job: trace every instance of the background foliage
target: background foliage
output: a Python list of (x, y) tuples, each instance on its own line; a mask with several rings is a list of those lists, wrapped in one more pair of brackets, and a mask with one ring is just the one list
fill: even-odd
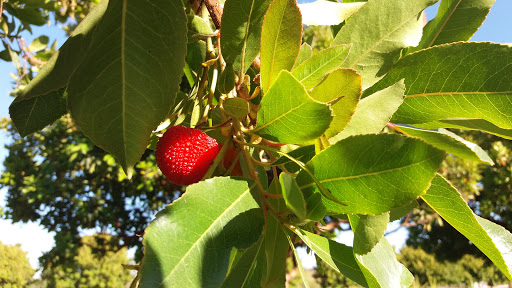
[(30, 282), (35, 271), (32, 268), (29, 263), (25, 252), (21, 249), (19, 245), (6, 245), (0, 242), (0, 287), (15, 288), (26, 287)]
[[(44, 270), (43, 276), (53, 285), (98, 285), (98, 270), (85, 268), (94, 263), (124, 262), (124, 256), (107, 252), (105, 258), (94, 258), (91, 247), (104, 251), (125, 251), (126, 247), (141, 246), (139, 235), (158, 210), (181, 195), (183, 188), (170, 185), (161, 175), (154, 162), (154, 157), (150, 150), (144, 152), (141, 160), (135, 167), (132, 180), (128, 181), (112, 155), (105, 152), (80, 132), (69, 117), (65, 116), (46, 129), (21, 138), (9, 120), (2, 120), (2, 128), (8, 131), (12, 143), (8, 145), (9, 155), (5, 161), (0, 186), (8, 189), (7, 206), (3, 210), (6, 217), (15, 221), (38, 221), (49, 230), (57, 232), (55, 248), (41, 258)], [(505, 280), (482, 254), (471, 243), (447, 224), (423, 202), (419, 200), (420, 206), (403, 218), (403, 225), (411, 229), (408, 245), (425, 249), (404, 248), (399, 259), (414, 273), (420, 283), (454, 284), (479, 279), (495, 283)], [(510, 229), (510, 198), (506, 192), (510, 192), (511, 158), (511, 142), (477, 132), (457, 132), (485, 149), (497, 165), (492, 167), (485, 164), (480, 164), (449, 155), (443, 163), (441, 173), (457, 187), (476, 214)], [(68, 22), (69, 16), (80, 22), (95, 1), (82, 1), (74, 2), (60, 1), (38, 2), (40, 7), (22, 0), (5, 2), (6, 15), (2, 19), (2, 41), (5, 48), (0, 54), (4, 60), (12, 60), (18, 71), (15, 95), (19, 94), (45, 61), (55, 52), (55, 47), (48, 45), (48, 39), (42, 36), (30, 44), (24, 42), (19, 32), (30, 29), (30, 25), (40, 25), (47, 23), (49, 14), (54, 12), (56, 20), (68, 24), (65, 29), (71, 31), (75, 24)], [(320, 26), (304, 29), (304, 40), (316, 53), (329, 45), (343, 23), (332, 29)], [(235, 62), (235, 72), (244, 74), (251, 61), (239, 62), (237, 50), (230, 55), (229, 49), (225, 49), (227, 62)], [(321, 278), (324, 285), (351, 285), (343, 278), (328, 269)], [(187, 58), (185, 72), (187, 81), (182, 81), (182, 91), (189, 92), (194, 84), (192, 62)], [(113, 236), (80, 239), (82, 229), (94, 229), (98, 232), (107, 232)], [(108, 273), (123, 281), (129, 277), (117, 270)], [(367, 85), (376, 83), (380, 72), (365, 79)], [(260, 28), (262, 19), (251, 19), (257, 25), (249, 27), (247, 31), (256, 33), (253, 27)], [(251, 44), (247, 51), (256, 56), (259, 46)], [(304, 217), (306, 212), (304, 207), (293, 212)], [(243, 13), (233, 13), (232, 20), (237, 22)], [(334, 42), (339, 44), (351, 40), (340, 37)], [(457, 272), (448, 275), (439, 267)], [(434, 21), (424, 29), (427, 33), (434, 25)], [(262, 9), (266, 8), (270, 1), (262, 1)], [(79, 279), (76, 271), (87, 271)], [(289, 89), (292, 84), (282, 85), (281, 90)], [(203, 53), (205, 48), (200, 45), (197, 53)], [(353, 26), (345, 26), (345, 31), (352, 31)], [(306, 182), (303, 172), (298, 179)], [(419, 48), (429, 47), (422, 41)], [(361, 220), (350, 219), (352, 225)], [(264, 109), (267, 104), (265, 99), (261, 104)], [(281, 138), (289, 135), (275, 133)], [(266, 99), (271, 99), (272, 93), (268, 93)], [(189, 47), (193, 51), (194, 45), (189, 42)], [(263, 240), (256, 245), (265, 245)], [(64, 273), (72, 276), (63, 278)], [(299, 72), (292, 74), (299, 78)], [(24, 62), (19, 62), (18, 54)], [(239, 31), (226, 31), (235, 34)], [(343, 58), (341, 53), (335, 56)]]

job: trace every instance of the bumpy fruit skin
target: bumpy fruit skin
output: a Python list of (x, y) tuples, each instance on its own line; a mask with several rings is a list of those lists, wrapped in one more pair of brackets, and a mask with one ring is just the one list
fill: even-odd
[(173, 126), (166, 131), (159, 141), (155, 151), (156, 161), (158, 166), (167, 179), (176, 184), (181, 185), (189, 185), (200, 181), (207, 171), (211, 163), (215, 158), (219, 151), (219, 147), (215, 139), (212, 138), (200, 130), (189, 128), (182, 126)]

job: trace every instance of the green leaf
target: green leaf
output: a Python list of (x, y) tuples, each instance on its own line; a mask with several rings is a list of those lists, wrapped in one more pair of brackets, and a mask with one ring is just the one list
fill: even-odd
[(443, 119), (483, 119), (501, 128), (512, 129), (512, 82), (508, 81), (512, 71), (512, 47), (498, 44), (486, 43), (455, 43), (430, 48), (408, 55), (400, 60), (386, 76), (385, 78), (369, 90), (365, 95), (404, 78), (406, 87), (405, 100), (391, 120), (395, 123), (410, 124), (430, 122)]
[(283, 70), (279, 75), (276, 81), (263, 98), (260, 104), (261, 106), (258, 112), (258, 121), (257, 126), (253, 131), (262, 137), (275, 142), (297, 144), (307, 142), (319, 137), (326, 131), (332, 119), (331, 111), (328, 105), (316, 101), (309, 96), (304, 86), (287, 71)]
[[(229, 288), (234, 287), (247, 288), (251, 287), (258, 288), (262, 287), (262, 283), (264, 275), (266, 272), (266, 258), (264, 241), (262, 237), (261, 239), (244, 252), (241, 257), (224, 280), (220, 286), (222, 288)], [(196, 286), (199, 287), (204, 287), (207, 285), (203, 284), (202, 286)]]
[(308, 247), (312, 249), (319, 257), (333, 269), (349, 278), (360, 285), (368, 287), (365, 278), (358, 265), (354, 256), (352, 247), (347, 246), (326, 238), (300, 229), (293, 230)]
[(493, 161), (482, 148), (475, 144), (465, 140), (465, 139), (445, 129), (440, 129), (437, 131), (417, 129), (413, 127), (398, 126), (398, 129), (409, 136), (417, 137), (424, 140), (435, 147), (445, 151), (450, 154), (466, 159), (487, 163), (491, 165), (495, 165)]
[(36, 76), (27, 86), (23, 91), (12, 103), (9, 108), (10, 116), (17, 130), (22, 137), (39, 130), (52, 123), (66, 113), (66, 103), (64, 91), (73, 72), (87, 53), (90, 41), (95, 28), (105, 12), (109, 1), (104, 0), (93, 9), (81, 22), (63, 45), (41, 69)]
[(321, 102), (325, 102), (336, 101), (331, 106), (334, 116), (334, 117), (329, 127), (325, 133), (326, 137), (332, 137), (341, 131), (346, 127), (355, 111), (356, 106), (359, 101), (361, 93), (361, 76), (351, 69), (336, 69), (327, 76), (310, 92), (310, 96), (314, 99)]
[[(354, 252), (358, 251), (366, 253), (354, 253), (355, 257), (370, 287), (394, 288), (399, 287), (407, 288), (412, 284), (414, 277), (396, 258), (393, 247), (388, 242), (385, 237), (381, 236), (377, 243), (368, 252), (367, 248), (372, 246), (378, 234), (386, 228), (388, 222), (384, 223), (384, 219), (387, 218), (387, 214), (377, 216), (377, 218), (370, 216), (365, 219), (355, 215), (349, 215), (349, 219), (353, 230), (357, 232), (359, 228), (369, 231), (372, 238), (371, 243), (372, 245), (368, 245), (368, 240), (364, 238), (369, 233), (362, 233), (354, 234)], [(362, 243), (363, 247), (355, 248)], [(372, 233), (374, 230), (378, 230), (378, 233)], [(366, 225), (370, 225), (370, 227), (361, 227)]]
[(303, 43), (300, 48), (299, 54), (298, 55), (295, 61), (294, 65), (292, 69), (294, 69), (312, 56), (313, 52), (313, 50), (311, 46), (307, 43)]
[(340, 67), (340, 66), (345, 60), (349, 54), (351, 45), (338, 45), (322, 50), (306, 60), (292, 70), (292, 74), (308, 89), (312, 88), (316, 85), (329, 73)]
[(189, 43), (197, 41), (199, 38), (204, 37), (207, 35), (212, 35), (214, 32), (211, 27), (210, 23), (206, 21), (202, 18), (196, 15), (189, 15), (188, 24), (188, 31), (187, 35), (188, 41)]
[(217, 88), (218, 91), (223, 94), (227, 94), (234, 89), (235, 85), (235, 74), (233, 69), (233, 65), (228, 63), (225, 68), (220, 74), (218, 79)]
[(351, 16), (361, 8), (365, 3), (341, 3), (322, 0), (318, 0), (312, 3), (308, 3), (298, 4), (303, 18), (302, 23), (305, 25), (336, 25), (341, 23)]
[[(315, 154), (315, 149), (314, 145), (308, 145), (310, 146), (305, 146), (297, 148), (286, 154), (289, 155), (289, 156), (304, 163), (308, 162)], [(287, 157), (282, 156), (279, 159), (272, 163), (272, 165), (276, 165), (275, 166), (284, 164), (293, 163), (295, 163)]]
[(446, 180), (442, 176), (438, 175), (433, 179), (431, 186), (425, 195), (421, 198), (446, 221), (466, 237), (477, 247), (506, 275), (508, 279), (512, 280), (512, 234), (502, 227), (487, 220), (475, 215), (455, 188)]
[(45, 49), (47, 48), (49, 41), (49, 40), (48, 36), (43, 35), (38, 37), (32, 41), (28, 48), (30, 52), (34, 53)]
[(461, 120), (455, 119), (453, 120), (442, 120), (425, 123), (417, 124), (415, 126), (426, 129), (449, 128), (463, 129), (474, 130), (479, 130), (499, 136), (503, 138), (510, 139), (512, 140), (512, 129), (504, 129), (497, 126), (487, 121), (480, 119), (467, 119)]
[[(389, 213), (385, 213), (378, 215), (358, 215), (358, 223), (357, 228), (353, 228), (354, 234), (354, 253), (362, 255), (369, 253), (376, 246), (383, 236), (388, 224), (389, 220)], [(349, 214), (349, 219), (354, 216)]]
[(14, 9), (15, 12), (11, 14), (19, 19), (21, 22), (27, 26), (30, 25), (42, 26), (48, 23), (47, 15), (46, 17), (39, 8), (33, 9), (20, 8), (18, 9)]
[(231, 116), (239, 118), (240, 117), (246, 116), (250, 111), (249, 104), (245, 99), (239, 98), (229, 98), (225, 100), (224, 101), (222, 105), (226, 113), (230, 115)]
[(300, 220), (304, 220), (306, 217), (306, 206), (304, 198), (302, 192), (298, 186), (296, 180), (292, 175), (285, 173), (281, 173), (279, 178), (280, 182), (281, 188), (286, 205)]
[[(146, 229), (143, 242), (144, 248), (144, 255), (141, 268), (141, 287), (175, 287), (177, 282), (184, 287), (217, 287), (223, 282), (228, 268), (231, 248), (243, 249), (247, 248), (257, 241), (260, 236), (264, 222), (262, 212), (255, 197), (258, 193), (254, 182), (246, 182), (245, 180), (224, 177), (211, 179), (188, 186), (186, 191), (182, 197), (158, 213), (155, 220)], [(168, 256), (171, 250), (172, 257)]]
[(260, 41), (262, 29), (263, 18), (272, 0), (227, 0), (223, 9), (220, 44), (223, 58), (228, 63), (233, 64), (235, 72), (244, 74), (250, 66), (252, 62), (258, 54), (260, 49)]
[(296, 264), (300, 274), (302, 281), (303, 286), (304, 284), (304, 288), (310, 288), (307, 276), (305, 273), (303, 266), (296, 250), (295, 246), (292, 242), (288, 234), (286, 234), (289, 242), (290, 247), (291, 247), (294, 254)]
[[(114, 155), (128, 175), (135, 163), (139, 161), (149, 142), (151, 131), (159, 125), (173, 108), (181, 80), (185, 61), (187, 24), (182, 1), (161, 0), (155, 1), (144, 1), (110, 0), (107, 10), (99, 24), (89, 51), (71, 78), (68, 89), (68, 108), (76, 123), (80, 128), (95, 144)], [(148, 21), (144, 19), (158, 19), (158, 21)]]
[(320, 221), (325, 217), (326, 213), (326, 208), (322, 201), (322, 195), (319, 193), (314, 193), (306, 199), (306, 208), (307, 212), (306, 219), (313, 221)]
[[(262, 287), (284, 287), (285, 283), (286, 267), (286, 261), (289, 249), (289, 245), (286, 234), (281, 226), (279, 221), (270, 213), (268, 213), (264, 241), (266, 258), (267, 262), (266, 267), (265, 281), (262, 283)], [(282, 210), (278, 208), (277, 211)]]
[(423, 29), (423, 36), (418, 46), (412, 48), (408, 52), (412, 52), (433, 46), (453, 42), (469, 40), (478, 29), (486, 17), (495, 0), (442, 0), (439, 6), (436, 17), (427, 23)]
[(350, 136), (364, 134), (375, 134), (380, 132), (385, 127), (392, 116), (397, 110), (399, 106), (403, 103), (405, 87), (403, 81), (399, 81), (393, 85), (377, 92), (359, 101), (350, 121), (345, 129), (330, 139), (330, 143), (334, 143)]
[(390, 212), (390, 220), (388, 221), (392, 222), (400, 219), (408, 214), (415, 208), (419, 208), (419, 205), (417, 201), (418, 200), (414, 200), (409, 203), (408, 203), (403, 206), (391, 209)]
[[(420, 41), (422, 25), (421, 12), (427, 7), (433, 4), (438, 0), (412, 0), (408, 1), (398, 0), (385, 0), (381, 1), (371, 1), (367, 3), (347, 21), (336, 36), (331, 45), (354, 43), (347, 60), (342, 66), (355, 69), (362, 75), (363, 83), (363, 90), (374, 84), (391, 68), (396, 57), (400, 54), (402, 49), (409, 46), (415, 46)], [(389, 17), (382, 17), (382, 15), (393, 15)]]
[(274, 0), (270, 6), (264, 18), (262, 30), (261, 43), (261, 51), (260, 55), (261, 61), (261, 66), (260, 70), (262, 91), (265, 93), (273, 84), (281, 70), (291, 70), (301, 47), (302, 35), (302, 22), (301, 14), (297, 6), (296, 0)]
[[(343, 206), (324, 198), (324, 203), (328, 211), (335, 214), (347, 214), (351, 213), (364, 214), (380, 214), (410, 202), (425, 192), (439, 167), (445, 153), (419, 140), (398, 135), (384, 134), (377, 135), (362, 135), (354, 136), (344, 139), (329, 147), (314, 157), (306, 166), (322, 184), (337, 199), (347, 205)], [(300, 171), (297, 177), (297, 181), (305, 196), (317, 189), (315, 183), (305, 171)], [(333, 167), (332, 163), (337, 163)]]

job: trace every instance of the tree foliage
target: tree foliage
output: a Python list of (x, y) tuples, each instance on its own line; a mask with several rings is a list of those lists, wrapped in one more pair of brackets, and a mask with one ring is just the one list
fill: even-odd
[[(154, 209), (173, 200), (166, 191), (158, 172), (148, 173), (140, 171), (151, 166), (153, 143), (170, 125), (182, 125), (203, 130), (225, 145), (204, 176), (205, 180), (187, 187), (180, 198), (160, 211), (143, 232), (143, 256), (134, 285), (141, 287), (173, 287), (176, 283), (190, 287), (284, 287), (286, 262), (289, 246), (296, 255), (294, 241), (302, 241), (326, 265), (364, 287), (409, 287), (415, 278), (398, 260), (383, 234), (390, 220), (407, 214), (420, 199), (488, 256), (507, 278), (512, 279), (510, 255), (512, 233), (474, 213), (450, 182), (437, 173), (446, 154), (490, 164), (489, 156), (479, 147), (441, 128), (473, 129), (511, 138), (511, 47), (492, 43), (466, 43), (487, 15), (493, 0), (469, 9), (443, 0), (437, 16), (423, 28), (422, 12), (437, 0), (375, 0), (360, 4), (317, 2), (312, 8), (339, 11), (328, 15), (336, 33), (330, 46), (313, 54), (311, 46), (302, 43), (302, 13), (295, 0), (226, 0), (222, 11), (215, 1), (142, 1), (102, 0), (76, 28), (69, 39), (18, 95), (9, 108), (12, 122), (22, 137), (41, 136), (40, 128), (53, 124), (42, 133), (59, 131), (60, 118), (71, 119), (89, 140), (72, 137), (74, 126), (65, 124), (60, 128), (63, 141), (51, 160), (39, 142), (29, 151), (20, 140), (16, 152), (32, 169), (17, 174), (5, 173), (3, 183), (17, 193), (40, 193), (33, 185), (47, 186), (61, 193), (76, 193), (68, 204), (74, 208), (56, 217), (72, 220), (78, 215), (88, 224), (87, 213), (97, 207), (114, 212), (99, 222), (102, 229), (120, 231), (135, 237), (139, 226), (132, 225), (126, 206), (125, 197), (137, 197), (134, 187), (157, 191)], [(328, 216), (346, 219), (355, 233), (352, 247), (335, 242), (317, 228)], [(234, 147), (243, 177), (229, 177), (232, 169), (220, 166), (228, 146)], [(55, 229), (65, 228), (57, 242), (71, 243), (79, 225), (56, 225)], [(53, 161), (85, 157), (70, 169), (53, 171)], [(108, 182), (95, 182), (95, 170), (109, 172)], [(34, 182), (39, 166), (51, 177)], [(46, 210), (50, 215), (65, 197), (58, 197)], [(20, 171), (13, 156), (5, 161), (12, 171)], [(460, 18), (475, 18), (470, 26), (460, 26)], [(6, 214), (22, 219), (12, 207)], [(299, 258), (295, 257), (299, 272), (305, 280)], [(118, 194), (110, 186), (124, 185)], [(45, 224), (52, 226), (51, 215)]]
[(127, 252), (128, 248), (124, 247), (120, 249), (114, 246), (109, 245), (111, 236), (107, 234), (97, 234), (99, 235), (86, 236), (81, 239), (81, 245), (73, 259), (62, 264), (52, 265), (45, 269), (42, 275), (42, 279), (46, 281), (48, 287), (61, 287), (65, 288), (80, 287), (125, 287), (133, 277), (128, 269), (125, 269), (122, 265), (128, 264)]
[(19, 245), (7, 245), (0, 242), (0, 286), (8, 288), (17, 288), (26, 287), (32, 279), (35, 272), (29, 263), (26, 253), (21, 249)]
[(94, 229), (98, 231), (111, 231), (112, 237), (109, 241), (118, 248), (140, 246), (140, 235), (157, 210), (180, 194), (180, 187), (169, 183), (156, 167), (153, 153), (146, 154), (137, 165), (133, 178), (128, 180), (111, 155), (96, 146), (71, 123), (69, 118), (63, 118), (44, 130), (32, 134), (22, 139), (13, 129), (10, 122), (5, 122), (5, 127), (11, 134), (12, 143), (6, 146), (9, 152), (4, 162), (1, 185), (8, 188), (5, 215), (15, 221), (39, 221), (41, 225), (49, 230), (58, 232), (57, 239), (57, 246), (44, 257), (44, 267), (49, 266), (58, 258), (62, 263), (68, 254), (73, 258), (74, 250), (80, 246), (80, 232), (84, 229)]

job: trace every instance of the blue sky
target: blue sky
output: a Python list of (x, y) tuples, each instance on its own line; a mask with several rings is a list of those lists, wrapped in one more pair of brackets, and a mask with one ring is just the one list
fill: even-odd
[[(53, 245), (53, 235), (44, 230), (35, 223), (21, 224), (13, 224), (9, 221), (5, 220), (0, 220), (0, 241), (5, 244), (12, 244), (21, 243), (23, 249), (28, 252), (30, 262), (33, 267), (38, 267), (38, 259), (44, 251), (50, 250)], [(512, 0), (497, 0), (481, 29), (472, 37), (471, 41), (488, 41), (502, 43), (512, 43), (512, 18), (510, 14), (512, 11)], [(13, 87), (13, 79), (7, 74), (16, 72), (12, 64), (0, 60), (0, 118), (4, 117), (8, 117), (8, 107), (13, 99), (8, 94)], [(52, 26), (34, 27), (34, 35), (38, 36), (44, 34), (50, 36), (50, 44), (57, 38), (59, 46), (65, 42), (65, 33), (60, 29)], [(399, 247), (404, 243), (407, 233), (405, 229), (401, 229), (399, 232), (391, 234), (389, 238), (392, 245)], [(338, 241), (351, 245), (353, 237), (351, 233), (345, 232), (336, 237)], [(3, 147), (7, 137), (0, 130), (0, 163), (2, 163), (6, 153)], [(427, 14), (429, 19), (434, 16), (437, 9), (435, 5), (427, 10)], [(5, 191), (0, 191), (0, 207), (4, 204)], [(33, 40), (33, 36), (25, 33), (24, 38), (29, 43)], [(314, 260), (309, 257), (304, 264), (310, 267)], [(391, 229), (398, 224), (390, 224)], [(314, 2), (310, 0), (300, 1), (301, 2)], [(301, 251), (301, 255), (305, 256), (305, 251)]]

